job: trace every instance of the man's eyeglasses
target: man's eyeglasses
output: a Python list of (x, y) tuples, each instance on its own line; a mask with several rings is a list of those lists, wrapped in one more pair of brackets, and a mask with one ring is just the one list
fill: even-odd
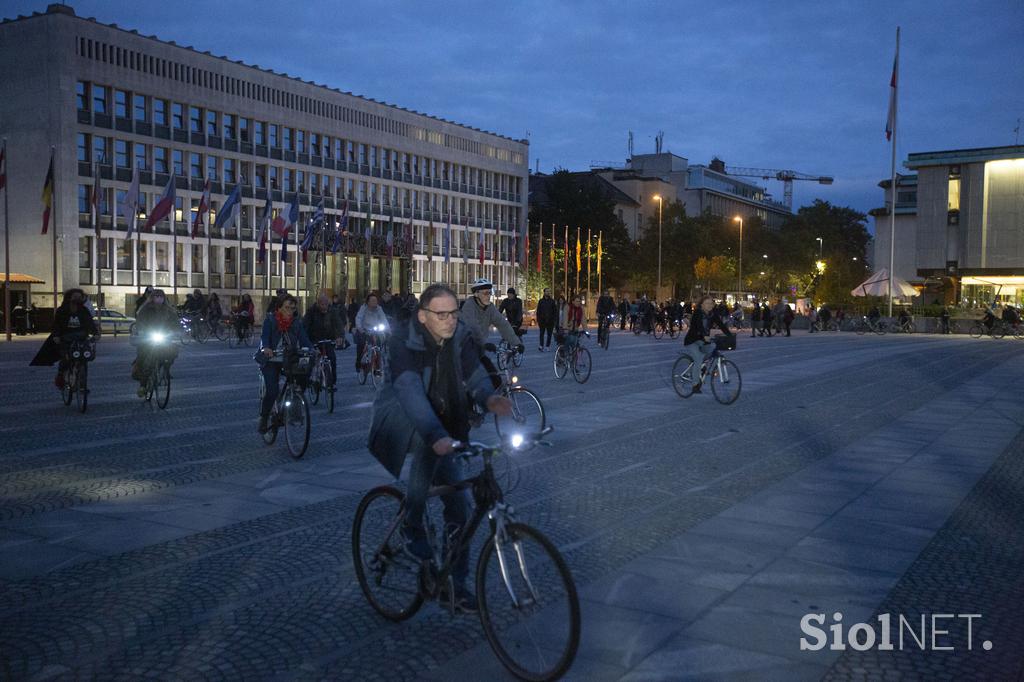
[(437, 311), (427, 308), (421, 308), (426, 312), (432, 313), (441, 321), (446, 321), (449, 319), (458, 319), (461, 311), (457, 309), (449, 311)]

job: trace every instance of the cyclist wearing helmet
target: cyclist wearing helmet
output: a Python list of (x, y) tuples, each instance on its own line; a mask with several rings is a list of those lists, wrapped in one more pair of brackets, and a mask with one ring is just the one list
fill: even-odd
[(516, 348), (521, 353), (524, 349), (519, 338), (509, 323), (492, 302), (493, 286), (492, 282), (486, 278), (476, 279), (471, 289), (473, 295), (462, 304), (461, 319), (469, 330), (478, 346), (482, 349), (487, 341), (491, 325), (496, 327), (502, 337), (511, 347)]

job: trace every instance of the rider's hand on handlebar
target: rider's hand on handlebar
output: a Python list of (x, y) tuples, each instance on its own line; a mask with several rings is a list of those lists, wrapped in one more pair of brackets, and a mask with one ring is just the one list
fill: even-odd
[(490, 412), (500, 416), (509, 416), (512, 412), (512, 403), (508, 398), (498, 395), (490, 395), (486, 402), (486, 409)]
[(525, 348), (524, 344), (519, 343), (521, 344), (517, 344), (515, 348), (516, 352), (520, 354), (524, 353), (525, 349)]
[(459, 444), (459, 442), (449, 437), (445, 437), (437, 441), (433, 444), (432, 449), (436, 455), (441, 456), (451, 454)]
[(712, 341), (711, 337), (709, 336), (705, 336), (704, 338), (704, 342), (709, 343)]
[(264, 348), (262, 351), (263, 355), (268, 358), (272, 358), (274, 354), (274, 353), (273, 349), (269, 348)]

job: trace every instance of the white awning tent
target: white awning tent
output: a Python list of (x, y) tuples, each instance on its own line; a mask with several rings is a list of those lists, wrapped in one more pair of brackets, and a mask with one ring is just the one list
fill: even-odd
[[(889, 269), (881, 268), (860, 285), (851, 291), (852, 296), (889, 296)], [(904, 280), (898, 277), (893, 277), (892, 292), (894, 297), (911, 297), (917, 295), (917, 290)]]

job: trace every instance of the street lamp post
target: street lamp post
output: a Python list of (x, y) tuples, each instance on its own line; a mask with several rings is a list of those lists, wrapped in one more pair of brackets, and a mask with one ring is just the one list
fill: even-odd
[(823, 240), (820, 236), (815, 239), (819, 242), (819, 259), (820, 261), (823, 257)]
[(734, 217), (734, 221), (739, 223), (739, 247), (738, 270), (738, 277), (737, 296), (738, 298), (742, 291), (742, 247), (743, 225), (743, 218), (739, 216)]
[(659, 239), (658, 244), (658, 259), (657, 290), (656, 297), (660, 297), (660, 291), (662, 279), (662, 226), (663, 198), (659, 195), (654, 195), (653, 198), (659, 202), (658, 226), (659, 230), (658, 235)]

